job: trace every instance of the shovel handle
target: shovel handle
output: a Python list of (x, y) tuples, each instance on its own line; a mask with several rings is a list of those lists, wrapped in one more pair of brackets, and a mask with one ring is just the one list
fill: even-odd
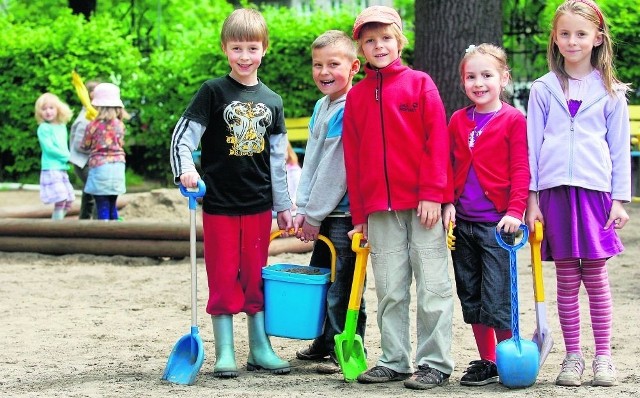
[(190, 213), (190, 251), (191, 273), (191, 326), (197, 330), (197, 273), (196, 230), (196, 211), (197, 205), (196, 198), (204, 196), (206, 189), (206, 184), (199, 178), (197, 188), (187, 188), (180, 184), (179, 186), (181, 194), (188, 198)]
[(511, 253), (515, 254), (515, 252), (526, 244), (528, 240), (529, 230), (525, 224), (520, 224), (519, 229), (523, 231), (522, 239), (519, 243), (512, 245), (508, 244), (503, 240), (499, 230), (495, 228), (495, 236), (498, 244), (503, 248)]
[(455, 249), (455, 242), (456, 238), (454, 235), (453, 230), (455, 226), (454, 225), (453, 221), (449, 221), (447, 235), (447, 246), (450, 251), (454, 251)]
[(349, 310), (359, 310), (363, 292), (368, 257), (370, 249), (367, 241), (363, 239), (363, 233), (354, 233), (352, 240), (352, 249), (356, 254), (355, 266), (351, 292), (348, 307)]
[(206, 189), (206, 185), (201, 179), (197, 181), (198, 187), (196, 188), (188, 188), (184, 187), (181, 183), (179, 187), (181, 194), (189, 199), (189, 210), (195, 210), (197, 206), (196, 199), (205, 195)]
[(498, 244), (503, 248), (509, 252), (510, 270), (511, 304), (512, 334), (518, 348), (520, 350), (519, 321), (518, 289), (517, 272), (517, 260), (516, 251), (527, 243), (529, 232), (527, 227), (525, 224), (521, 224), (519, 228), (523, 231), (522, 238), (520, 242), (514, 245), (507, 244), (502, 238), (500, 232), (496, 227), (495, 232), (495, 237)]
[(534, 224), (534, 228), (531, 232), (529, 238), (531, 250), (532, 271), (534, 287), (534, 295), (536, 303), (540, 303), (545, 301), (543, 278), (542, 273), (541, 250), (541, 244), (543, 237), (543, 226), (540, 221), (536, 220)]

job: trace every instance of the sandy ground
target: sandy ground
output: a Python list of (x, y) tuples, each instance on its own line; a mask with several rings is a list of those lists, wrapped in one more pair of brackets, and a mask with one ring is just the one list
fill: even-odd
[[(248, 351), (245, 315), (234, 317), (237, 361), (241, 368), (239, 378), (226, 380), (213, 378), (214, 346), (210, 319), (204, 310), (207, 292), (203, 262), (199, 259), (198, 320), (206, 357), (195, 384), (191, 386), (172, 385), (161, 380), (168, 356), (178, 338), (190, 331), (190, 264), (188, 259), (176, 260), (114, 256), (68, 255), (56, 256), (28, 253), (0, 253), (0, 304), (2, 353), (0, 357), (0, 397), (191, 397), (200, 396), (243, 397), (302, 397), (385, 396), (408, 397), (423, 393), (406, 389), (401, 383), (366, 385), (345, 382), (340, 374), (327, 376), (315, 374), (315, 364), (295, 359), (295, 351), (306, 346), (309, 341), (272, 337), (275, 351), (292, 364), (290, 375), (278, 376), (263, 372), (247, 372), (244, 368)], [(611, 388), (590, 387), (592, 373), (588, 365), (580, 388), (562, 388), (553, 384), (563, 357), (564, 348), (557, 317), (553, 263), (544, 263), (546, 305), (556, 344), (541, 370), (536, 384), (528, 389), (512, 390), (497, 384), (477, 388), (461, 387), (458, 382), (468, 362), (478, 358), (470, 328), (462, 322), (457, 297), (455, 302), (453, 355), (457, 364), (450, 384), (424, 393), (434, 397), (533, 397), (554, 396), (630, 397), (640, 395), (640, 334), (638, 330), (640, 295), (637, 285), (640, 275), (638, 267), (640, 231), (640, 205), (627, 205), (632, 221), (621, 233), (627, 251), (608, 263), (615, 308), (614, 317), (613, 354), (618, 370), (619, 385)], [(186, 205), (170, 191), (136, 195), (121, 212), (125, 219), (164, 218), (189, 221)], [(535, 312), (532, 288), (529, 245), (518, 252), (521, 334), (529, 339), (535, 327)], [(369, 353), (369, 366), (373, 366), (380, 353), (374, 285), (370, 282), (365, 292), (369, 317), (365, 344)], [(40, 204), (36, 192), (0, 192), (0, 206)], [(593, 357), (593, 344), (585, 293), (582, 289), (583, 345), (588, 364)], [(307, 264), (309, 253), (272, 255), (268, 263)]]

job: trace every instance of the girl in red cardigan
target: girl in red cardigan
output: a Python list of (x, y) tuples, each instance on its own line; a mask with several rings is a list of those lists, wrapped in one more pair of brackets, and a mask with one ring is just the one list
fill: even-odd
[(454, 202), (444, 207), (443, 218), (446, 226), (450, 220), (455, 223), (455, 249), (452, 254), (457, 290), (465, 323), (471, 324), (481, 360), (472, 361), (460, 381), (461, 385), (478, 386), (499, 382), (496, 364), (496, 343), (511, 337), (510, 269), (509, 254), (496, 243), (494, 229), (500, 230), (504, 241), (513, 245), (515, 234), (522, 222), (528, 193), (529, 175), (525, 117), (521, 112), (501, 100), (501, 95), (510, 78), (505, 51), (491, 44), (470, 45), (460, 64), (460, 73), (465, 93), (474, 104), (457, 111), (452, 115), (449, 125), (454, 191)]

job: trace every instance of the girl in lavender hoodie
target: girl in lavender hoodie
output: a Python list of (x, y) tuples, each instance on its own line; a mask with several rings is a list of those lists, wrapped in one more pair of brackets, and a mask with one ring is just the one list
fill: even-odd
[(612, 42), (608, 27), (598, 6), (589, 0), (569, 0), (559, 6), (554, 17), (547, 55), (551, 71), (533, 83), (529, 98), (527, 128), (531, 177), (526, 219), (529, 228), (539, 219), (545, 227), (542, 260), (554, 260), (556, 267), (558, 312), (567, 354), (555, 384), (565, 386), (580, 386), (585, 364), (580, 343), (580, 317), (578, 294), (582, 283), (589, 297), (590, 312), (595, 344), (595, 357), (593, 361), (593, 386), (611, 386), (617, 383), (611, 354), (612, 305), (606, 261), (624, 249), (616, 231), (626, 224), (629, 217), (622, 204), (631, 200), (629, 120), (625, 94), (629, 87), (618, 81), (614, 72)]

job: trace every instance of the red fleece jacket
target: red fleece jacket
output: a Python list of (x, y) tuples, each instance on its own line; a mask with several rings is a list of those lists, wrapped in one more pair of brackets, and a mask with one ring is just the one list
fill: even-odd
[(348, 93), (344, 114), (343, 139), (348, 188), (353, 224), (365, 223), (369, 214), (378, 211), (416, 209), (419, 201), (426, 200), (442, 203), (451, 202), (453, 197), (449, 161), (449, 141), (444, 107), (437, 88), (428, 74), (413, 70), (401, 64), (402, 60), (398, 59), (386, 67), (378, 70), (365, 65), (365, 78), (356, 84)]
[(469, 150), (468, 141), (469, 134), (475, 126), (475, 122), (469, 119), (467, 115), (468, 107), (458, 110), (452, 115), (449, 125), (449, 132), (451, 140), (451, 155), (454, 177), (454, 196), (456, 203), (463, 192), (469, 171), (472, 164), (485, 195), (494, 205), (499, 213), (505, 213), (518, 219), (522, 219), (526, 206), (530, 176), (528, 158), (526, 128), (526, 119), (520, 111), (504, 102), (502, 108), (485, 128), (475, 144), (473, 150)]

